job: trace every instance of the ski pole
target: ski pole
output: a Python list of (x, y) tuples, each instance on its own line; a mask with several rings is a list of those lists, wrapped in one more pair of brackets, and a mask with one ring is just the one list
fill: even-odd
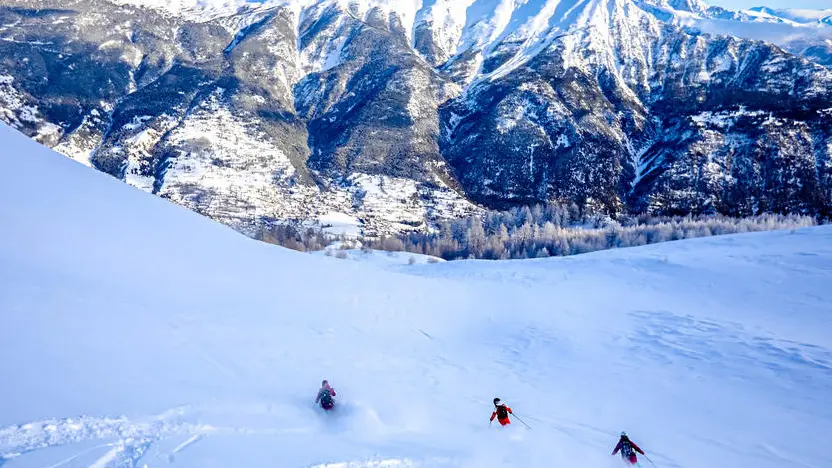
[(522, 420), (516, 413), (512, 413), (514, 417), (524, 425), (527, 429), (531, 429), (531, 427)]
[(654, 462), (645, 454), (643, 454), (644, 458), (650, 462), (653, 466), (656, 466)]

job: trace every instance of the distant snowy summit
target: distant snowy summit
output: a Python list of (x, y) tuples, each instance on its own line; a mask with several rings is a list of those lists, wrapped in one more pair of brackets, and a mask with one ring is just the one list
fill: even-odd
[(755, 7), (746, 11), (750, 16), (755, 16), (763, 21), (771, 20), (777, 22), (790, 22), (799, 24), (810, 25), (818, 24), (825, 25), (832, 25), (832, 8), (821, 10), (799, 9), (773, 9), (766, 7)]
[(236, 13), (239, 9), (249, 3), (245, 0), (108, 0), (115, 4), (149, 8), (177, 15), (206, 19), (222, 15), (228, 15)]
[[(386, 22), (395, 21), (417, 47), (430, 43), (426, 56), (435, 65), (474, 47), (488, 47), (506, 39), (525, 40), (551, 28), (556, 20), (560, 30), (569, 30), (563, 19), (551, 15), (559, 10), (576, 12), (582, 10), (580, 3), (571, 0), (357, 0), (107, 0), (115, 4), (149, 8), (196, 21), (208, 21), (246, 11), (250, 12), (275, 8), (287, 8), (301, 16), (333, 8), (346, 11), (362, 21), (375, 18)], [(615, 5), (632, 1), (661, 20), (707, 33), (728, 35), (771, 42), (786, 48), (797, 55), (804, 55), (825, 65), (832, 65), (832, 9), (817, 10), (805, 9), (775, 9), (763, 6), (742, 10), (732, 10), (710, 5), (701, 0), (626, 0)], [(574, 14), (566, 18), (576, 26), (586, 15)], [(592, 0), (589, 9), (600, 8), (602, 2)], [(426, 32), (430, 38), (419, 37)]]
[(316, 8), (333, 6), (359, 12), (379, 8), (389, 13), (393, 13), (405, 20), (409, 15), (412, 22), (415, 12), (421, 8), (423, 0), (260, 0), (112, 0), (106, 0), (115, 4), (147, 8), (200, 21), (212, 20), (218, 17), (236, 14), (243, 10), (267, 10), (272, 8), (285, 7), (297, 12), (309, 8)]
[(797, 55), (804, 56), (826, 66), (832, 66), (832, 9), (818, 10), (796, 9), (774, 9), (763, 6), (744, 10), (733, 11), (720, 7), (710, 6), (699, 0), (638, 0), (643, 8), (663, 21), (673, 23), (692, 31), (713, 34), (726, 35), (770, 42), (778, 45)]
[[(359, 11), (367, 11), (378, 8), (386, 12), (395, 14), (403, 20), (425, 19), (468, 23), (486, 19), (489, 13), (503, 17), (520, 9), (533, 10), (537, 8), (546, 8), (550, 2), (543, 0), (367, 0), (231, 0), (107, 0), (115, 4), (150, 8), (176, 14), (208, 17), (218, 14), (235, 14), (242, 8), (268, 8), (284, 6), (297, 10), (327, 6), (332, 6)], [(761, 6), (740, 10), (732, 10), (716, 6), (711, 6), (701, 0), (636, 0), (641, 3), (679, 12), (686, 12), (708, 17), (716, 17), (769, 22), (790, 22), (798, 24), (832, 24), (832, 9), (799, 9), (783, 8), (777, 9)]]

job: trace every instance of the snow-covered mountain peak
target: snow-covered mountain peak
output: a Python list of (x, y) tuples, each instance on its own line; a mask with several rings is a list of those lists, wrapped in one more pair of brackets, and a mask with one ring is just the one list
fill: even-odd
[(704, 1), (700, 0), (668, 0), (671, 6), (677, 9), (685, 9), (691, 11), (704, 11), (709, 7)]
[(492, 81), (502, 77), (533, 59), (558, 41), (563, 40), (576, 45), (583, 42), (608, 45), (613, 23), (628, 16), (640, 17), (642, 12), (635, 8), (631, 0), (479, 0), (472, 3), (467, 10), (466, 25), (462, 33), (457, 50), (458, 56), (465, 57), (471, 53), (480, 54), (479, 69), (469, 77), (475, 82), (487, 79)]
[(660, 21), (676, 25), (696, 34), (702, 33), (758, 40), (772, 43), (794, 54), (803, 56), (825, 66), (832, 66), (832, 10), (776, 9), (762, 6), (744, 10), (734, 11), (714, 6), (708, 7), (699, 0), (635, 0), (639, 7)]
[(233, 14), (248, 3), (246, 0), (109, 0), (115, 4), (149, 8), (178, 16), (192, 17), (196, 19), (209, 19), (215, 17)]
[(460, 50), (475, 46), (492, 46), (500, 42), (517, 42), (528, 39), (536, 35), (544, 35), (554, 29), (563, 31), (588, 25), (599, 9), (613, 10), (622, 8), (629, 0), (477, 0), (468, 8), (465, 32)]
[(414, 23), (418, 12), (422, 6), (423, 0), (322, 0), (293, 0), (306, 6), (317, 3), (331, 3), (336, 5), (342, 10), (347, 12), (355, 18), (365, 22), (371, 22), (374, 18), (389, 24), (392, 28), (397, 26), (403, 28), (408, 38), (411, 36)]
[(662, 3), (675, 10), (701, 14), (707, 11), (708, 5), (701, 0), (661, 0)]
[(367, 22), (373, 19), (380, 19), (386, 22), (397, 21), (409, 35), (418, 13), (423, 5), (423, 0), (259, 0), (110, 0), (114, 4), (144, 7), (191, 19), (204, 20), (226, 15), (232, 15), (244, 7), (255, 9), (279, 7), (286, 7), (298, 14), (307, 9), (312, 8), (323, 10), (333, 7), (347, 13), (355, 19)]
[[(256, 10), (281, 6), (292, 9), (297, 18), (320, 18), (327, 12), (340, 11), (343, 16), (338, 22), (350, 19), (385, 29), (404, 38), (433, 65), (437, 66), (463, 54), (472, 52), (479, 57), (475, 65), (468, 65), (467, 81), (491, 72), (483, 73), (482, 66), (493, 53), (505, 54), (508, 47), (512, 56), (529, 58), (547, 47), (555, 38), (591, 27), (595, 31), (587, 38), (596, 42), (610, 34), (611, 20), (624, 14), (641, 17), (643, 9), (657, 19), (715, 34), (727, 34), (770, 41), (791, 49), (819, 44), (817, 34), (832, 36), (832, 10), (777, 9), (758, 7), (742, 11), (732, 11), (717, 7), (710, 7), (702, 0), (276, 0), (109, 0), (113, 3), (147, 7), (196, 20), (202, 20), (231, 15), (245, 7)], [(322, 63), (308, 70), (326, 69), (325, 62), (338, 63), (331, 55), (311, 59)], [(328, 22), (324, 22), (334, 35), (343, 30)], [(323, 47), (331, 52), (340, 50), (340, 42)], [(799, 35), (798, 46), (790, 47)], [(338, 42), (343, 38), (331, 37), (332, 41)], [(821, 48), (828, 47), (820, 40)], [(748, 26), (759, 22), (761, 26)]]
[(747, 11), (785, 20), (799, 24), (826, 23), (832, 15), (832, 9), (817, 10), (807, 9), (774, 9), (764, 6), (751, 8)]

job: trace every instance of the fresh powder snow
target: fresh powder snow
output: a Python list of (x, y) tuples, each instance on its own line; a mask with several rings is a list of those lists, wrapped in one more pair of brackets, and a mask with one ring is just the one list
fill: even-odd
[[(832, 227), (691, 240), (566, 258), (505, 262), (470, 261), (442, 263), (383, 261), (374, 254), (350, 252), (348, 259), (298, 253), (251, 240), (225, 227), (53, 153), (2, 124), (0, 134), (0, 328), (2, 388), (0, 402), (0, 464), (3, 468), (144, 466), (347, 467), (620, 467), (620, 459), (609, 454), (624, 429), (660, 468), (832, 467), (826, 444), (832, 412)], [(507, 429), (488, 425), (494, 396), (502, 398), (531, 429), (516, 420)], [(324, 377), (338, 390), (337, 411), (326, 415), (314, 407), (315, 392)]]

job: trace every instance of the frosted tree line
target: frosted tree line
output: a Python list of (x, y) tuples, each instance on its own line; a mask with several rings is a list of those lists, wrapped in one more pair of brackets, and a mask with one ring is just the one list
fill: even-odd
[(668, 241), (728, 234), (806, 227), (816, 225), (815, 219), (807, 216), (769, 214), (744, 218), (733, 218), (719, 215), (675, 217), (623, 216), (616, 220), (600, 215), (583, 216), (575, 206), (548, 205), (517, 208), (502, 212), (492, 212), (483, 217), (472, 217), (462, 220), (442, 223), (436, 231), (427, 233), (415, 232), (389, 238), (365, 241), (370, 248), (393, 251), (405, 251), (440, 257), (447, 260), (466, 259), (522, 259), (572, 255), (613, 248), (638, 246)]
[[(660, 217), (645, 215), (626, 215), (613, 219), (604, 215), (582, 213), (576, 205), (547, 204), (514, 208), (509, 210), (487, 212), (483, 217), (475, 216), (464, 219), (444, 222), (430, 231), (405, 233), (394, 237), (360, 239), (365, 248), (389, 251), (404, 251), (438, 257), (448, 260), (469, 259), (522, 259), (572, 255), (614, 248), (638, 246), (676, 240), (740, 233), (809, 227), (818, 223), (810, 216), (766, 214), (752, 217), (736, 218), (719, 215), (705, 215), (678, 217)], [(333, 239), (319, 230), (281, 225), (264, 232), (260, 239), (302, 251), (323, 249)]]

